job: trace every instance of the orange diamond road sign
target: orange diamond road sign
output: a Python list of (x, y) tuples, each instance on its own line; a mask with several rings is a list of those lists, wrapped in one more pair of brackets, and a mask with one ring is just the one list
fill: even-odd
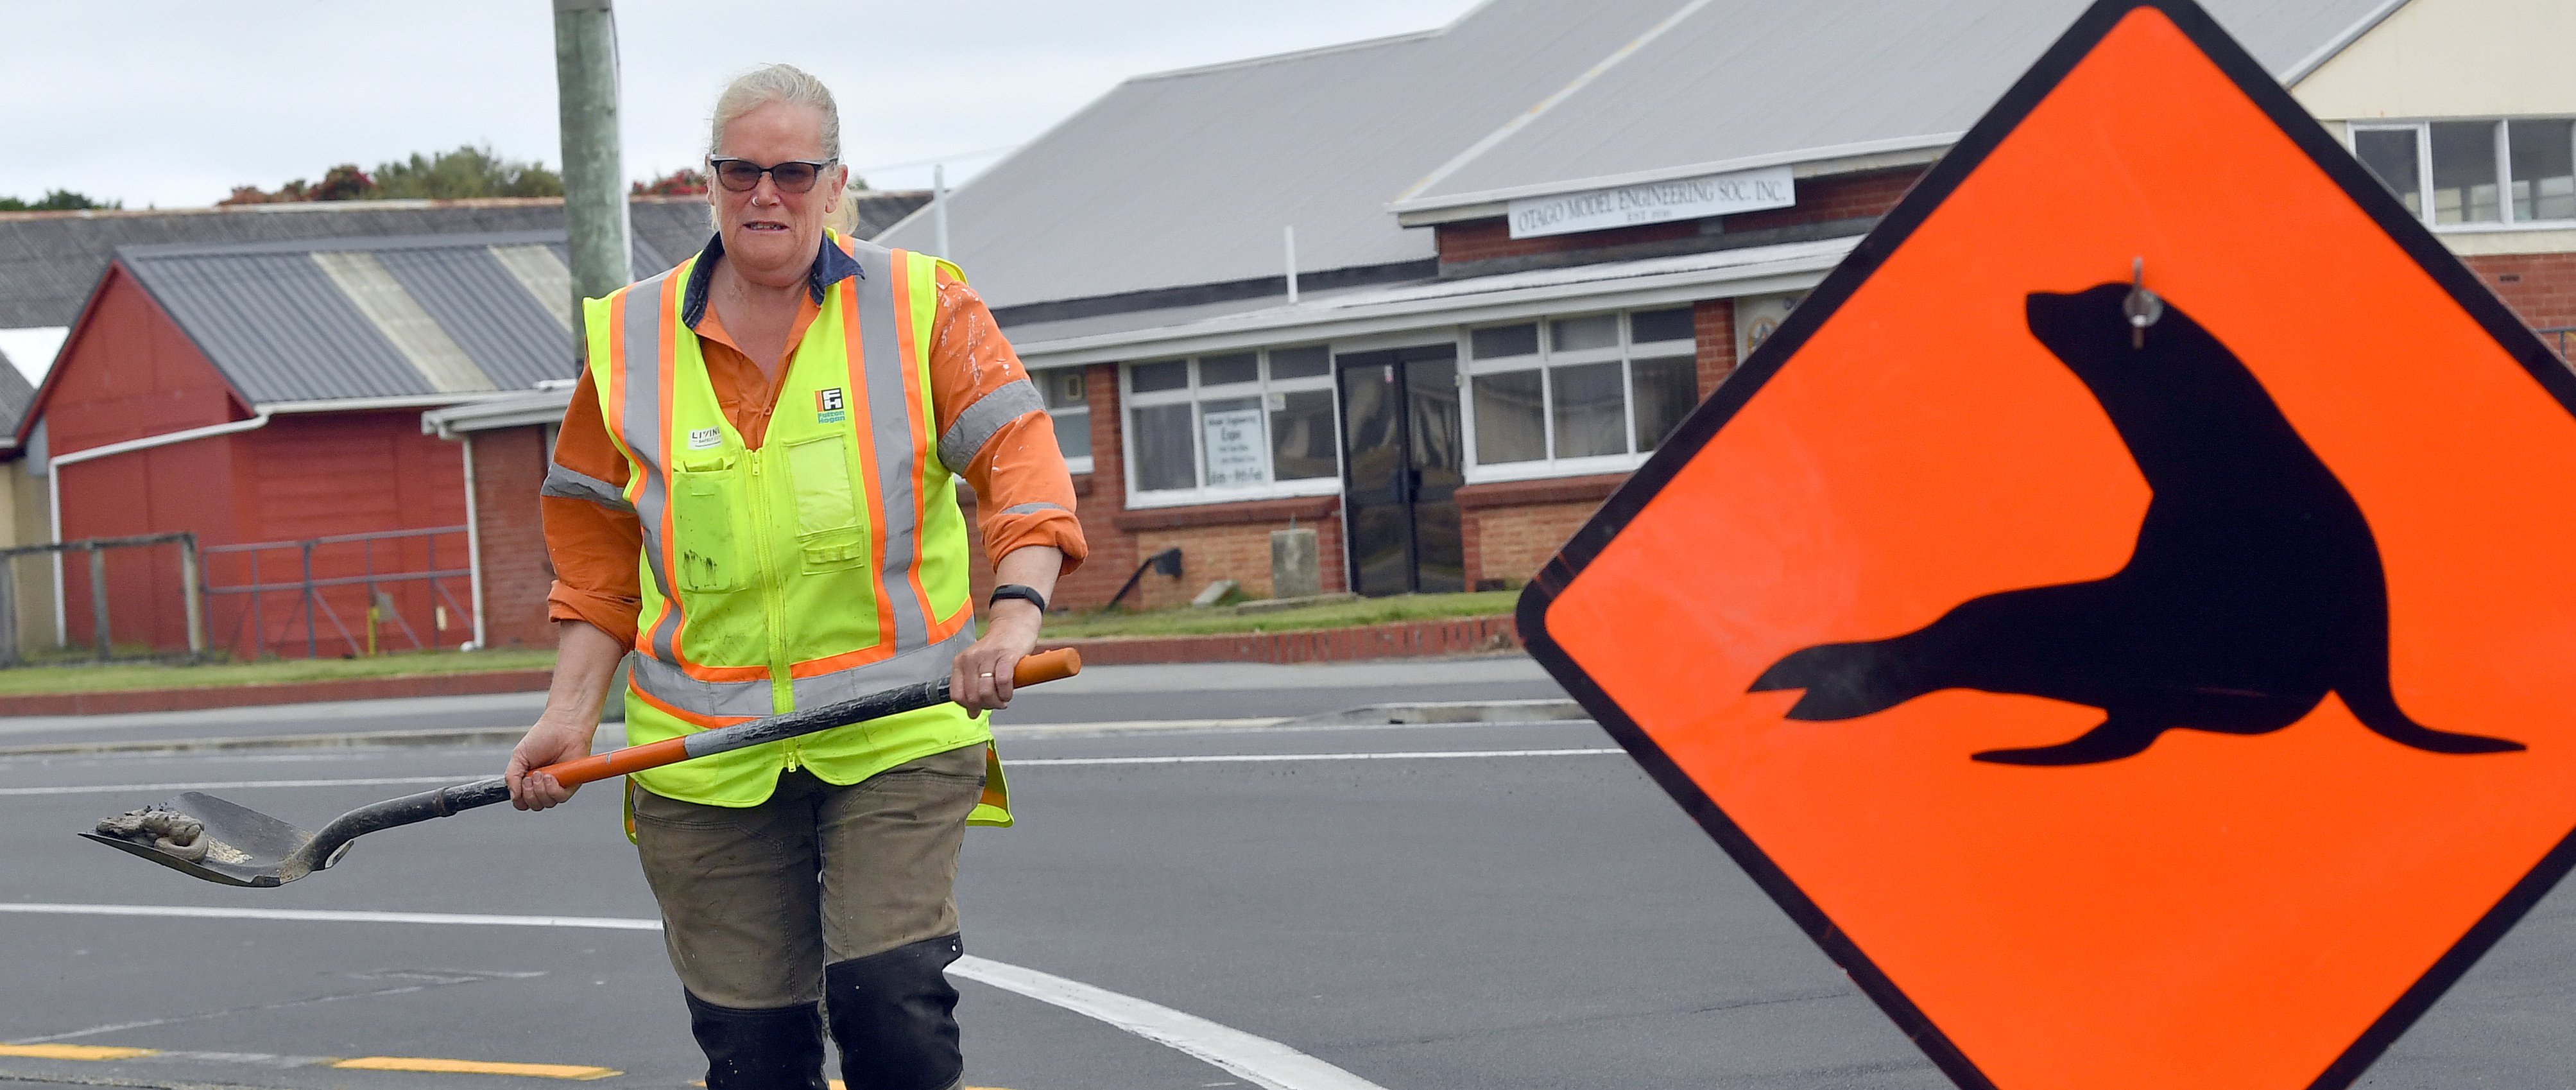
[(1566, 547), (1522, 597), (1521, 629), (1539, 658), (1957, 1083), (1967, 1087), (2197, 1090), (2345, 1087), (2569, 869), (2576, 839), (2576, 378), (2255, 63), (2189, 0), (2107, 0), (2085, 15)]

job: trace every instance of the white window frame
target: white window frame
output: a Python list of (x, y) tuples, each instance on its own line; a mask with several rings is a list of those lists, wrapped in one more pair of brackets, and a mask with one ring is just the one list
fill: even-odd
[[(1046, 411), (1054, 427), (1060, 435), (1068, 425), (1068, 419), (1079, 418), (1075, 422), (1088, 436), (1091, 410), (1087, 389), (1088, 365), (1076, 365), (1031, 371), (1030, 378), (1040, 387), (1041, 403), (1048, 405)], [(1059, 407), (1052, 406), (1046, 392), (1045, 384), (1059, 378), (1067, 371), (1083, 376), (1086, 396), (1080, 405)], [(1094, 456), (1065, 457), (1069, 474), (1088, 474), (1094, 472)]]
[[(1638, 450), (1634, 363), (1642, 356), (1633, 338), (1632, 314), (1687, 308), (1696, 304), (1680, 303), (1604, 311), (1576, 312), (1460, 328), (1457, 334), (1461, 412), (1466, 461), (1465, 480), (1470, 484), (1629, 472), (1642, 465), (1654, 452)], [(1620, 366), (1627, 453), (1561, 458), (1555, 454), (1554, 384), (1547, 372), (1554, 368), (1616, 361)], [(1525, 371), (1540, 372), (1542, 459), (1490, 464), (1482, 463), (1475, 411), (1474, 378), (1481, 376)], [(1474, 357), (1473, 335), (1477, 330), (1521, 325), (1537, 322), (1539, 344), (1537, 354), (1480, 361)], [(1619, 335), (1616, 347), (1567, 351), (1554, 349), (1554, 322), (1595, 316), (1612, 315)], [(1697, 360), (1696, 331), (1691, 338), (1652, 342), (1642, 358), (1660, 359), (1686, 357)]]
[[(2427, 118), (2398, 121), (2347, 121), (2343, 144), (2358, 160), (2358, 134), (2365, 131), (2411, 131), (2415, 136), (2421, 223), (2442, 234), (2576, 229), (2576, 218), (2541, 220), (2516, 220), (2513, 207), (2509, 121), (2576, 123), (2576, 117), (2536, 116), (2532, 117), (2492, 117)], [(2498, 183), (2499, 217), (2498, 221), (2450, 224), (2438, 224), (2430, 140), (2431, 123), (2485, 122), (2495, 127), (2495, 176)]]
[[(1120, 401), (1119, 414), (1128, 509), (1140, 509), (1341, 494), (1343, 466), (1341, 407), (1330, 345), (1294, 344), (1271, 348), (1205, 353), (1200, 355), (1139, 360), (1119, 364)], [(1253, 397), (1262, 407), (1265, 473), (1273, 471), (1268, 462), (1272, 449), (1269, 433), (1272, 395), (1317, 390), (1326, 392), (1332, 405), (1334, 472), (1329, 476), (1283, 481), (1273, 479), (1254, 486), (1211, 487), (1206, 484), (1204, 401)], [(1138, 486), (1134, 416), (1136, 409), (1184, 403), (1192, 405), (1190, 436), (1195, 487), (1145, 491)], [(1202, 358), (1240, 355), (1248, 351), (1257, 355), (1256, 381), (1203, 387), (1199, 364)], [(1187, 362), (1188, 383), (1184, 388), (1138, 393), (1133, 389), (1132, 372), (1140, 364), (1168, 363), (1176, 359)], [(1271, 378), (1272, 352), (1321, 348), (1328, 363), (1321, 375), (1284, 379)]]

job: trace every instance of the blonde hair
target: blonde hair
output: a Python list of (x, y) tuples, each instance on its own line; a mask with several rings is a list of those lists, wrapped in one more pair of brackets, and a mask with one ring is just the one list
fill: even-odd
[[(712, 112), (708, 156), (719, 156), (728, 124), (771, 102), (807, 106), (820, 113), (820, 139), (826, 160), (841, 159), (839, 120), (836, 102), (828, 88), (811, 74), (788, 64), (772, 64), (737, 75), (719, 94)], [(849, 236), (856, 225), (855, 202), (845, 190), (826, 217), (825, 225), (837, 233)], [(711, 193), (709, 202), (710, 224), (718, 227), (715, 201)]]
[(813, 107), (821, 114), (820, 136), (825, 159), (838, 160), (841, 155), (839, 121), (835, 98), (820, 80), (800, 69), (784, 64), (773, 64), (737, 75), (720, 93), (713, 111), (708, 156), (721, 155), (721, 143), (728, 124), (760, 107), (774, 102)]

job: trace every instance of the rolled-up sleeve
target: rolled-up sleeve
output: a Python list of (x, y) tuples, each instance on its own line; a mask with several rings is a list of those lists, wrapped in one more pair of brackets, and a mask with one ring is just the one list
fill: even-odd
[(945, 264), (938, 275), (939, 300), (930, 365), (940, 436), (940, 460), (963, 477), (976, 492), (978, 522), (988, 559), (995, 562), (1018, 548), (1052, 545), (1064, 554), (1063, 572), (1072, 573), (1088, 554), (1076, 511), (1072, 481), (1041, 395), (980, 297)]
[(640, 607), (639, 557), (642, 545), (641, 523), (622, 494), (630, 472), (626, 460), (608, 436), (590, 377), (585, 370), (574, 391), (551, 456), (540, 502), (545, 542), (556, 576), (547, 598), (550, 619), (586, 621), (632, 646), (635, 638)]

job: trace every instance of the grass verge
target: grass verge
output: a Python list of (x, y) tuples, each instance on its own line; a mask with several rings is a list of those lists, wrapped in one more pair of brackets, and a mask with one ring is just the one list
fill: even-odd
[(1079, 613), (1048, 619), (1043, 637), (1061, 639), (1102, 637), (1225, 634), (1309, 630), (1422, 620), (1487, 616), (1511, 613), (1519, 595), (1515, 590), (1471, 593), (1406, 595), (1328, 603), (1273, 612), (1237, 615), (1229, 606), (1206, 609), (1183, 608), (1139, 613)]
[(189, 666), (147, 663), (41, 666), (0, 670), (0, 695), (236, 686), (361, 678), (453, 674), (553, 667), (556, 653), (549, 649), (506, 649), (476, 652), (436, 651), (401, 653), (358, 659), (295, 659), (245, 663), (225, 663)]

